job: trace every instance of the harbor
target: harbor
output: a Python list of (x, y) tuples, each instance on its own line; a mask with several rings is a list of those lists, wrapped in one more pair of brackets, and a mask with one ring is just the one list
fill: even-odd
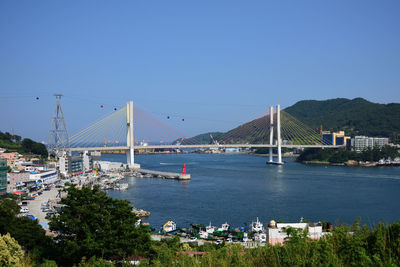
[(227, 222), (223, 223), (221, 227), (213, 226), (211, 222), (207, 225), (195, 223), (190, 224), (190, 227), (177, 228), (175, 221), (168, 221), (157, 231), (152, 230), (152, 240), (160, 240), (164, 238), (172, 237), (176, 236), (180, 238), (181, 243), (194, 242), (200, 245), (207, 243), (214, 243), (218, 244), (225, 243), (239, 243), (248, 248), (263, 246), (267, 243), (274, 244), (282, 244), (289, 236), (287, 229), (291, 228), (307, 232), (308, 237), (312, 239), (319, 239), (324, 236), (329, 234), (334, 229), (332, 223), (310, 222), (305, 222), (302, 217), (298, 223), (278, 223), (272, 220), (265, 224), (257, 217), (249, 226), (245, 226), (234, 228), (230, 226)]

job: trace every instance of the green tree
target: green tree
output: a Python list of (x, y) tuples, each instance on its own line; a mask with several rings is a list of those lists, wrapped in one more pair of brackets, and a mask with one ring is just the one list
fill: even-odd
[(16, 217), (19, 214), (20, 208), (15, 200), (7, 199), (0, 199), (0, 234), (4, 234), (8, 233), (23, 247), (31, 252), (35, 260), (40, 260), (44, 257), (51, 257), (53, 253), (53, 243), (50, 237), (46, 236), (43, 228), (39, 225), (37, 220), (32, 220), (25, 217)]
[(127, 200), (119, 200), (108, 197), (106, 193), (102, 191), (97, 187), (92, 188), (84, 187), (80, 190), (72, 186), (65, 190), (68, 196), (61, 201), (63, 206), (58, 215), (51, 216), (49, 224), (51, 230), (57, 232), (58, 236), (56, 237), (57, 243), (62, 251), (60, 262), (67, 265), (78, 263), (84, 256), (90, 258), (94, 256), (110, 260), (122, 260), (130, 256), (145, 255), (150, 247), (150, 236), (146, 227), (142, 226), (134, 226), (138, 218), (132, 211), (132, 207)]
[(10, 236), (10, 234), (5, 234), (7, 235), (0, 235), (0, 266), (23, 266), (24, 261), (24, 253), (21, 247), (15, 239)]

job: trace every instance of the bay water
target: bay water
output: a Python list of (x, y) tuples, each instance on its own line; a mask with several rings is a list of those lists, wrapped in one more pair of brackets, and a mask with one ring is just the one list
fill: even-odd
[[(266, 165), (267, 157), (244, 154), (151, 154), (135, 156), (135, 162), (145, 169), (176, 172), (181, 172), (183, 163), (186, 163), (186, 171), (191, 174), (191, 181), (183, 181), (155, 178), (143, 178), (127, 177), (128, 189), (124, 191), (107, 190), (111, 197), (129, 200), (134, 206), (152, 212), (147, 220), (153, 228), (159, 229), (168, 220), (174, 220), (179, 227), (188, 227), (193, 222), (205, 224), (220, 225), (227, 222), (236, 227), (248, 225), (258, 217), (264, 223), (271, 220), (289, 222), (298, 222), (301, 217), (310, 221), (327, 221), (337, 224), (341, 223), (352, 224), (359, 216), (364, 223), (371, 227), (378, 222), (391, 223), (400, 219), (400, 168), (392, 167), (357, 167), (304, 165), (286, 157), (284, 165)], [(102, 160), (125, 162), (127, 158), (123, 155), (103, 154)]]

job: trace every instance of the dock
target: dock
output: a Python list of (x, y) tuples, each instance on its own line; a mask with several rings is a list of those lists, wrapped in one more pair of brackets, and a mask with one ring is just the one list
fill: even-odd
[(139, 178), (160, 178), (169, 179), (186, 180), (190, 180), (191, 178), (190, 174), (186, 174), (170, 172), (157, 171), (144, 169), (138, 168), (140, 169), (135, 169), (134, 172), (124, 173), (127, 174), (133, 175)]

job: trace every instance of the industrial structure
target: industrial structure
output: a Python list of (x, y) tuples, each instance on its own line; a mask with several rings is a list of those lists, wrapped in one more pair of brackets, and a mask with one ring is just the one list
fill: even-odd
[(48, 145), (47, 148), (49, 152), (49, 156), (52, 155), (58, 157), (62, 156), (68, 152), (69, 144), (69, 139), (66, 124), (60, 102), (62, 94), (54, 94), (57, 101), (57, 105), (53, 116), (49, 133)]

